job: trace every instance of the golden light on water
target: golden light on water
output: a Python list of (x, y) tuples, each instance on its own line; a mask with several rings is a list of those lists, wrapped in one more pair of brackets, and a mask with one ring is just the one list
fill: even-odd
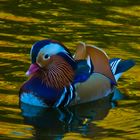
[[(133, 139), (138, 140), (140, 136), (140, 94), (140, 26), (140, 10), (139, 1), (123, 0), (117, 1), (113, 0), (109, 1), (87, 0), (63, 1), (55, 2), (51, 0), (47, 1), (30, 1), (16, 0), (18, 1), (10, 0), (2, 0), (0, 6), (1, 10), (0, 15), (1, 20), (0, 33), (1, 38), (0, 45), (0, 60), (1, 58), (0, 67), (1, 71), (0, 82), (0, 139), (14, 139), (12, 140), (21, 139), (32, 139), (36, 136), (42, 138), (47, 137), (48, 133), (35, 127), (24, 123), (24, 119), (21, 115), (21, 111), (18, 104), (18, 92), (21, 85), (28, 78), (24, 75), (30, 64), (30, 58), (29, 54), (31, 46), (35, 41), (47, 38), (51, 38), (62, 42), (74, 53), (75, 47), (81, 41), (98, 46), (106, 51), (110, 58), (117, 57), (124, 59), (132, 59), (136, 62), (136, 66), (124, 74), (118, 83), (119, 90), (125, 94), (130, 96), (129, 98), (118, 102), (118, 108), (110, 109), (108, 113), (104, 118), (97, 120), (93, 120), (88, 125), (88, 129), (84, 128), (83, 133), (76, 131), (83, 128), (75, 128), (71, 131), (63, 132), (61, 135), (63, 140), (83, 140), (95, 139), (106, 140), (120, 140)], [(86, 125), (88, 123), (87, 116), (84, 116), (85, 118), (82, 125)], [(55, 137), (55, 134), (51, 135)]]

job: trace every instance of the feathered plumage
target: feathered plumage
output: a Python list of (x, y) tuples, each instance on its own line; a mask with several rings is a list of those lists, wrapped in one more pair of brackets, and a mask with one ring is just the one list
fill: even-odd
[(69, 86), (69, 84), (73, 82), (75, 72), (70, 64), (63, 59), (65, 58), (62, 58), (62, 57), (58, 55), (55, 55), (51, 57), (48, 61), (49, 61), (47, 65), (42, 68), (40, 68), (40, 70), (36, 72), (34, 76), (39, 77), (46, 85), (47, 86), (54, 88), (61, 89), (65, 87), (65, 86)]
[(134, 62), (131, 60), (123, 61), (120, 59), (113, 59), (109, 60), (108, 57), (104, 51), (94, 46), (84, 44), (84, 43), (78, 46), (76, 52), (73, 57), (67, 48), (62, 44), (57, 41), (51, 40), (42, 40), (34, 44), (31, 49), (31, 60), (32, 64), (26, 74), (31, 76), (30, 79), (23, 84), (20, 90), (20, 101), (29, 104), (37, 106), (49, 107), (53, 107), (66, 106), (70, 104), (72, 105), (87, 102), (98, 99), (104, 97), (108, 95), (113, 91), (113, 87), (115, 86), (120, 75), (127, 70), (134, 66)]

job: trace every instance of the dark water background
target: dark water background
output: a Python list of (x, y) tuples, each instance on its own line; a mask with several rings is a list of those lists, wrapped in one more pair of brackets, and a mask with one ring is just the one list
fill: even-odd
[[(61, 139), (66, 140), (77, 140), (82, 139), (87, 140), (91, 139), (108, 140), (140, 140), (140, 1), (124, 0), (72, 0), (68, 1), (60, 0), (1, 0), (0, 3), (0, 38), (0, 69), (1, 73), (0, 80), (0, 139), (5, 140), (17, 140), (26, 139), (49, 140), (53, 139), (57, 140)], [(32, 44), (36, 41), (45, 38), (50, 38), (61, 41), (73, 52), (79, 40), (87, 43), (92, 44), (104, 49), (110, 57), (119, 57), (125, 59), (132, 59), (136, 61), (136, 66), (123, 75), (118, 84), (118, 88), (121, 93), (125, 95), (124, 99), (117, 102), (117, 108), (115, 103), (110, 102), (110, 98), (102, 99), (98, 101), (66, 109), (46, 110), (39, 108), (34, 111), (34, 108), (23, 104), (21, 106), (22, 110), (20, 110), (18, 103), (18, 91), (23, 82), (26, 80), (25, 73), (30, 64), (29, 53)]]

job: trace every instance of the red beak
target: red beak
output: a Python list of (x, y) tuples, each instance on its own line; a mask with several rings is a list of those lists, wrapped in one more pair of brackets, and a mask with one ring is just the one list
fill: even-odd
[(27, 76), (29, 76), (33, 74), (34, 73), (39, 70), (39, 66), (35, 63), (33, 64), (31, 64), (27, 72), (26, 73)]

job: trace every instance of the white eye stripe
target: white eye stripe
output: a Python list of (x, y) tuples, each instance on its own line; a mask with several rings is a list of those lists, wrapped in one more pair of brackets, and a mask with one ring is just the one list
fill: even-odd
[(50, 56), (56, 54), (60, 52), (64, 52), (67, 53), (67, 51), (60, 45), (55, 43), (51, 43), (47, 45), (40, 49), (39, 54), (42, 53), (42, 54), (46, 54), (46, 53)]

